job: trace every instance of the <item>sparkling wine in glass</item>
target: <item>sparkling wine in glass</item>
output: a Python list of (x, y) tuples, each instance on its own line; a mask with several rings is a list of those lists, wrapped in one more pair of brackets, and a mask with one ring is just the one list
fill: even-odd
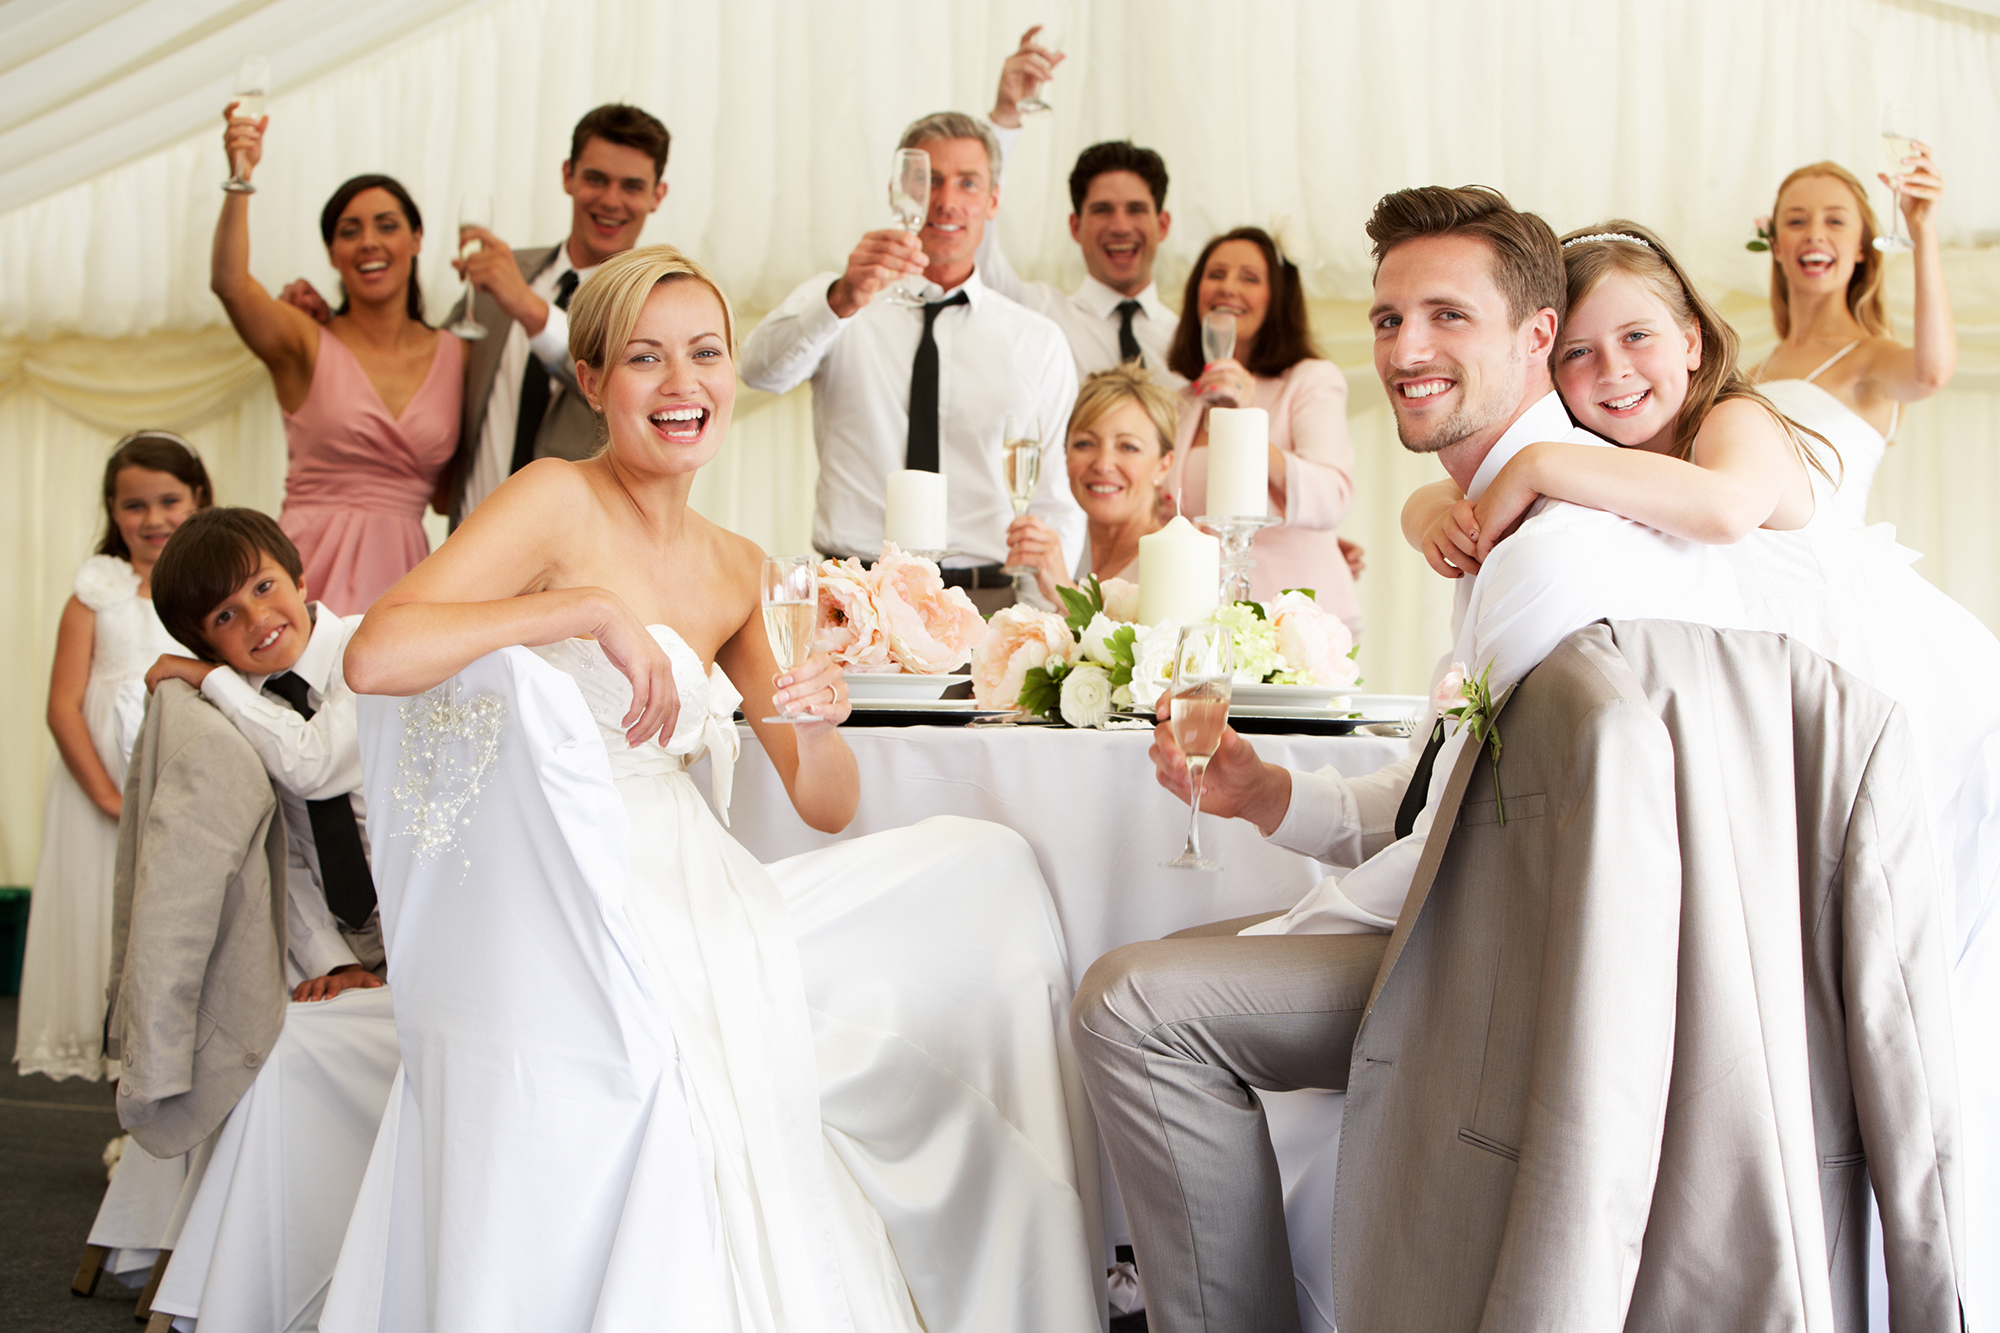
[[(1204, 367), (1232, 358), (1236, 347), (1237, 331), (1237, 317), (1228, 311), (1213, 310), (1202, 317), (1201, 330)], [(1238, 407), (1233, 395), (1216, 392), (1202, 395), (1210, 404), (1226, 407)]]
[[(811, 651), (817, 617), (817, 558), (812, 556), (777, 556), (764, 559), (761, 569), (761, 598), (765, 630), (781, 674), (794, 671), (803, 665)], [(762, 720), (768, 723), (800, 723), (824, 721), (815, 714), (790, 709)]]
[(1229, 628), (1210, 623), (1191, 625), (1181, 631), (1177, 645), (1169, 696), (1170, 724), (1175, 741), (1185, 757), (1190, 789), (1190, 814), (1186, 844), (1179, 855), (1161, 864), (1168, 868), (1221, 870), (1220, 862), (1202, 856), (1198, 841), (1198, 820), (1206, 767), (1218, 746), (1227, 721), (1233, 669), (1233, 642)]
[[(1036, 45), (1043, 48), (1053, 55), (1062, 55), (1065, 37), (1061, 15), (1042, 24), (1034, 40)], [(1018, 103), (1018, 110), (1026, 115), (1051, 111), (1052, 107), (1041, 95), (1043, 85), (1037, 85), (1034, 91)]]
[[(466, 230), (475, 227), (491, 231), (493, 219), (492, 196), (469, 194), (460, 197), (458, 219), (461, 261), (481, 245), (478, 241), (467, 237)], [(484, 338), (490, 331), (473, 315), (476, 293), (468, 278), (464, 285), (463, 313), (446, 330), (463, 339), (476, 340)]]
[(1913, 244), (1901, 234), (1901, 180), (1907, 169), (1904, 159), (1916, 155), (1913, 105), (1903, 101), (1891, 101), (1884, 104), (1881, 122), (1881, 148), (1883, 169), (1892, 182), (1891, 230), (1888, 235), (1875, 237), (1874, 246), (1883, 252), (1910, 251)]
[[(891, 207), (903, 229), (912, 234), (920, 233), (927, 218), (931, 185), (930, 158), (922, 149), (899, 149), (895, 156), (889, 190)], [(890, 288), (886, 299), (897, 304), (921, 307), (925, 303), (925, 293), (921, 288), (913, 289), (907, 278)]]
[[(232, 121), (257, 121), (263, 118), (271, 64), (266, 56), (250, 55), (244, 58), (236, 78), (232, 100), (235, 105), (230, 117)], [(232, 193), (253, 193), (256, 188), (245, 175), (245, 165), (239, 156), (231, 161), (231, 174), (221, 188)]]
[[(1032, 415), (1008, 414), (1004, 419), (1003, 442), (1003, 475), (1016, 517), (1025, 515), (1039, 480), (1042, 456), (1039, 422)], [(1002, 572), (1011, 575), (1035, 573), (1034, 565), (1010, 564), (1003, 567)]]

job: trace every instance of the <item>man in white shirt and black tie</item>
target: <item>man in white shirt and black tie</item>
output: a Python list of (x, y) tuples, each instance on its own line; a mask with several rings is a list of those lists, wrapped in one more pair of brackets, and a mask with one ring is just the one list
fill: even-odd
[[(977, 252), (979, 269), (988, 286), (1057, 322), (1068, 339), (1080, 377), (1137, 359), (1162, 383), (1177, 389), (1186, 382), (1167, 368), (1168, 353), (1179, 317), (1159, 297), (1152, 273), (1156, 254), (1171, 227), (1171, 217), (1165, 208), (1169, 174), (1158, 152), (1119, 140), (1094, 144), (1079, 154), (1068, 181), (1073, 210), (1068, 226), (1083, 258), (1087, 276), (1073, 293), (1018, 276), (999, 245), (998, 228), (989, 228)], [(1004, 64), (994, 108), (988, 115), (1006, 162), (1023, 127), (1019, 103), (1044, 81), (1063, 57), (1033, 44), (1034, 27)]]
[[(845, 273), (819, 273), (796, 288), (745, 342), (739, 364), (741, 378), (756, 389), (782, 394), (810, 377), (819, 468), (813, 542), (827, 556), (875, 559), (883, 547), (888, 476), (905, 468), (942, 472), (948, 488), (946, 582), (966, 588), (983, 611), (1012, 603), (1014, 581), (999, 572), (1013, 511), (1002, 473), (1003, 424), (1008, 414), (1033, 417), (1047, 458), (1060, 459), (1078, 380), (1067, 343), (1057, 325), (988, 288), (976, 272), (975, 253), (998, 204), (999, 149), (988, 126), (971, 116), (947, 111), (922, 118), (906, 129), (899, 147), (923, 149), (932, 160), (928, 219), (918, 236), (891, 228), (866, 233), (850, 256)], [(1086, 524), (1060, 466), (1044, 466), (1028, 508), (1061, 534), (1068, 549), (1080, 549)], [(919, 308), (885, 299), (885, 289), (904, 280), (926, 291), (926, 304)]]

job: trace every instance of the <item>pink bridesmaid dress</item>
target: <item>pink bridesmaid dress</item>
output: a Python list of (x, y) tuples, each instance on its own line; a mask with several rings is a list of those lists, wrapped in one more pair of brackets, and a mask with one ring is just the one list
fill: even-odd
[(420, 521), (442, 472), (455, 454), (460, 431), (464, 346), (455, 336), (441, 334), (429, 373), (399, 417), (391, 414), (352, 351), (330, 332), (322, 331), (309, 396), (297, 411), (285, 414), (290, 465), (280, 525), (300, 550), (308, 594), (341, 615), (359, 614), (428, 554), (430, 548)]

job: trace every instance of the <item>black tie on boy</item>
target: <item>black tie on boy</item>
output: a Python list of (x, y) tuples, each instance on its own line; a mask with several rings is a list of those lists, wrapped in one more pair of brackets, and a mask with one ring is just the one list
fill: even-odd
[[(377, 898), (350, 797), (343, 795), (334, 798), (306, 801), (323, 889), (330, 911), (351, 929), (363, 928), (376, 908)], [(288, 671), (268, 677), (263, 688), (283, 701), (309, 721), (316, 711), (308, 705), (308, 683), (294, 672)]]

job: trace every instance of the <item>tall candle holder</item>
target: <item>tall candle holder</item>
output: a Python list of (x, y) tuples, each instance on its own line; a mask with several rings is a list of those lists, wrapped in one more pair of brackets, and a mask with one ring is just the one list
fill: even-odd
[(1278, 525), (1282, 520), (1266, 515), (1235, 515), (1231, 516), (1202, 516), (1193, 520), (1198, 526), (1215, 534), (1221, 540), (1220, 596), (1223, 604), (1250, 600), (1250, 573), (1256, 562), (1251, 552), (1255, 535), (1260, 529)]

